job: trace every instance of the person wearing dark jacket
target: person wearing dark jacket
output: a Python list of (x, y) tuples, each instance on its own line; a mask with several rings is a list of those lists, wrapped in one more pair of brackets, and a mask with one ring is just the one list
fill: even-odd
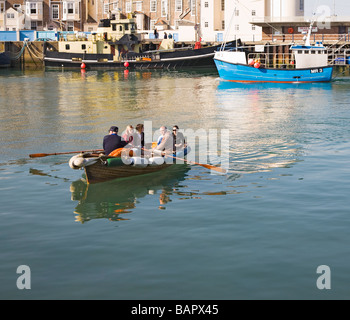
[(127, 146), (127, 142), (122, 140), (122, 139), (118, 134), (118, 127), (114, 126), (112, 126), (109, 131), (109, 134), (104, 137), (103, 142), (103, 147), (105, 154), (105, 155), (109, 155), (112, 151), (119, 148), (123, 148), (126, 144)]

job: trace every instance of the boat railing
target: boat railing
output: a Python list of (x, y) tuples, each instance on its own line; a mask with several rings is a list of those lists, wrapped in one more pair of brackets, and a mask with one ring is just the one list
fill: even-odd
[[(293, 42), (291, 43), (298, 42), (303, 42), (304, 40), (305, 34), (301, 33), (295, 33), (291, 34), (287, 33), (281, 33), (279, 34), (264, 35), (261, 41), (269, 41), (273, 43), (276, 42), (284, 42), (288, 43)], [(310, 40), (314, 42), (320, 41), (330, 43), (344, 42), (349, 43), (350, 41), (350, 33), (344, 34), (325, 34), (313, 33)]]
[(295, 57), (293, 53), (249, 53), (247, 59), (248, 57), (248, 63), (254, 62), (259, 62), (260, 66), (262, 67), (269, 68), (290, 69), (294, 69), (295, 67)]

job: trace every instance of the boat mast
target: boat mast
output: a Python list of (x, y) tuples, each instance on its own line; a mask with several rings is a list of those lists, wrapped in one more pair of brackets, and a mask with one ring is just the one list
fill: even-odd
[[(226, 32), (225, 33), (225, 35), (224, 40), (222, 44), (221, 43), (220, 51), (224, 51), (225, 49), (226, 44), (228, 35), (229, 31), (230, 33), (232, 22), (234, 18), (235, 13), (236, 13), (237, 8), (235, 5), (235, 8), (233, 12), (228, 26), (227, 28), (227, 30), (225, 25)], [(237, 41), (236, 42), (236, 49), (237, 47)], [(236, 0), (235, 0), (235, 4), (237, 4)], [(237, 40), (237, 36), (236, 39)]]
[(307, 36), (305, 40), (305, 46), (311, 46), (311, 41), (310, 43), (311, 36), (313, 25), (315, 21), (315, 14), (313, 14), (313, 18), (311, 20)]

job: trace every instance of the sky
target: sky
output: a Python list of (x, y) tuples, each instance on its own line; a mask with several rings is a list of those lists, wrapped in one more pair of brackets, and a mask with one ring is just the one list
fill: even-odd
[(330, 9), (332, 15), (334, 12), (334, 2), (335, 4), (335, 14), (339, 16), (350, 16), (350, 1), (348, 0), (305, 0), (305, 16), (311, 16), (313, 12), (315, 12), (318, 6), (328, 6)]

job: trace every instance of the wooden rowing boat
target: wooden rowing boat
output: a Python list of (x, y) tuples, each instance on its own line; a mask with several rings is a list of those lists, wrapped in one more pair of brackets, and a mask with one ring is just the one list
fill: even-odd
[(173, 164), (165, 164), (157, 166), (152, 166), (140, 167), (128, 165), (112, 166), (108, 166), (104, 164), (104, 161), (108, 160), (108, 158), (105, 159), (101, 158), (102, 161), (98, 161), (90, 166), (84, 167), (87, 183), (90, 184), (108, 181), (111, 180), (125, 178), (140, 175), (152, 173), (157, 172), (169, 167)]
[[(161, 157), (129, 157), (131, 158), (114, 157), (89, 153), (83, 153), (72, 157), (69, 162), (70, 167), (73, 169), (84, 169), (86, 176), (86, 180), (88, 184), (92, 184), (130, 177), (158, 172), (175, 165), (174, 159), (168, 159)], [(186, 164), (179, 164), (176, 166), (186, 166)]]

